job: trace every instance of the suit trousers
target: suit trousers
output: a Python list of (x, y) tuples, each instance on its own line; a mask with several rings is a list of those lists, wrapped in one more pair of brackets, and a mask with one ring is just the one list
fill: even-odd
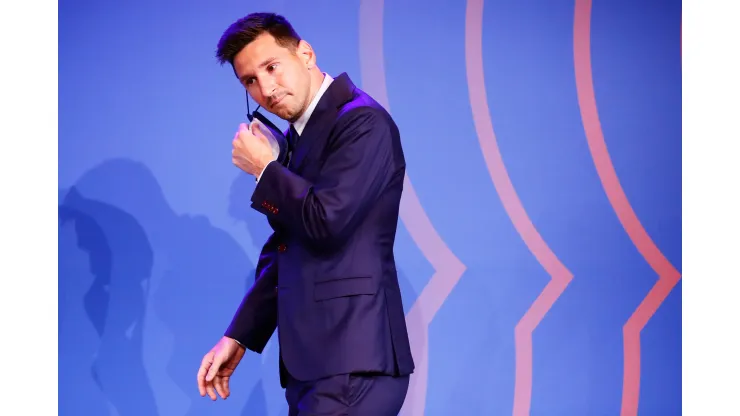
[(361, 373), (338, 375), (312, 381), (297, 381), (288, 374), (288, 382), (286, 388), (286, 398), (289, 405), (289, 416), (396, 416), (400, 411), (405, 399), (409, 385), (409, 376), (392, 377), (384, 374)]

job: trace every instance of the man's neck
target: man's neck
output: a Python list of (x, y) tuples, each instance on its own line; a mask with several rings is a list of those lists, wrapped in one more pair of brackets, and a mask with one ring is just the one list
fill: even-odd
[(324, 79), (324, 74), (318, 67), (314, 67), (314, 68), (310, 70), (310, 82), (309, 97), (307, 102), (305, 106), (299, 115), (292, 120), (288, 120), (290, 124), (293, 124), (300, 119), (307, 110), (318, 92)]
[[(290, 124), (292, 124), (299, 136), (303, 133), (303, 130), (307, 124), (320, 100), (322, 91), (325, 91), (333, 80), (330, 76), (321, 73), (319, 79), (321, 81), (316, 84), (315, 90), (311, 95), (311, 99), (299, 118)], [(311, 90), (314, 90), (313, 85)]]
[(311, 87), (310, 94), (309, 103), (314, 99), (320, 88), (325, 78), (325, 74), (317, 67), (312, 69), (310, 74), (311, 78)]

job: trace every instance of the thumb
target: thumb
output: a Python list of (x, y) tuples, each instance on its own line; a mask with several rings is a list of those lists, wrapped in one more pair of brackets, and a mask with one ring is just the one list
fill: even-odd
[(255, 119), (250, 125), (250, 130), (253, 135), (258, 136), (258, 137), (262, 135), (262, 133), (258, 123), (257, 123)]
[(247, 130), (247, 131), (249, 130), (248, 126), (244, 123), (241, 123), (239, 126), (239, 131), (243, 131)]
[(207, 382), (211, 382), (215, 377), (219, 370), (223, 362), (223, 357), (219, 354), (217, 354), (214, 358), (206, 376), (206, 380)]

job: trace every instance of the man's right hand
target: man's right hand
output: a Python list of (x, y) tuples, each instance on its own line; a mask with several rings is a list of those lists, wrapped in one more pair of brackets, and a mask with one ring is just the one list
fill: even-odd
[(199, 391), (202, 398), (207, 393), (210, 398), (215, 401), (217, 399), (216, 392), (225, 400), (230, 394), (229, 385), (229, 380), (245, 352), (245, 348), (231, 338), (224, 336), (203, 358), (200, 368), (197, 374), (197, 379)]

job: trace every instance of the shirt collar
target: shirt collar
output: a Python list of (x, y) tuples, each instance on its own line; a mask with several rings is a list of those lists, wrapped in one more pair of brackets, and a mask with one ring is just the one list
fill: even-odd
[(293, 125), (293, 126), (300, 137), (309, 119), (320, 99), (334, 79), (326, 73), (324, 73), (324, 78), (322, 84), (304, 113), (301, 116)]

